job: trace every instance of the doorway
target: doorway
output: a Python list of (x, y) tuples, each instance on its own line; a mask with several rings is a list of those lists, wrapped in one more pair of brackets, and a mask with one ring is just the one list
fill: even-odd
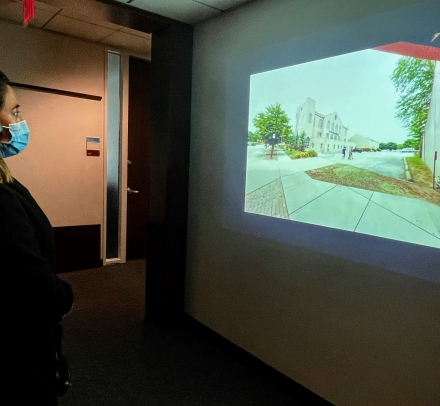
[(130, 56), (129, 61), (129, 85), (128, 108), (128, 123), (127, 188), (127, 215), (126, 238), (126, 260), (133, 260), (146, 258), (146, 250), (149, 198), (149, 144), (151, 128), (151, 116), (150, 112), (151, 102), (151, 62)]

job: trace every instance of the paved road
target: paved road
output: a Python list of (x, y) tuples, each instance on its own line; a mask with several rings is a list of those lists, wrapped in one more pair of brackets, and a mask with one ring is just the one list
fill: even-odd
[(322, 155), (315, 158), (292, 160), (281, 151), (270, 160), (266, 154), (271, 151), (261, 146), (248, 147), (245, 211), (262, 215), (277, 217), (328, 227), (334, 228), (432, 247), (440, 248), (440, 206), (418, 199), (397, 196), (324, 182), (313, 179), (307, 175), (306, 171), (323, 167), (339, 162), (368, 169), (391, 176), (399, 176), (402, 171), (404, 154), (399, 152), (356, 153), (353, 160), (342, 159), (340, 155)]
[(398, 179), (405, 179), (404, 174), (404, 157), (413, 156), (413, 153), (406, 153), (386, 151), (380, 152), (371, 152), (353, 153), (353, 160), (348, 160), (348, 153), (346, 154), (346, 158), (342, 160), (342, 154), (320, 154), (319, 156), (328, 160), (331, 162), (353, 165), (360, 168), (365, 169), (390, 177)]
[[(342, 154), (319, 154), (319, 156), (327, 161), (329, 165), (336, 163), (340, 163), (348, 165), (352, 165), (360, 168), (365, 169), (390, 177), (397, 179), (405, 179), (404, 158), (413, 155), (412, 153), (406, 153), (387, 151), (380, 152), (371, 152), (353, 153), (353, 159), (348, 161), (348, 152), (345, 159), (342, 158)], [(270, 153), (270, 147), (266, 148), (260, 145), (254, 147), (248, 148), (247, 165), (249, 171), (254, 165), (260, 165), (262, 159)]]
[(247, 165), (248, 167), (253, 165), (256, 164), (258, 165), (260, 160), (268, 154), (270, 154), (271, 148), (272, 147), (269, 147), (265, 148), (264, 145), (258, 145), (256, 146), (247, 148)]

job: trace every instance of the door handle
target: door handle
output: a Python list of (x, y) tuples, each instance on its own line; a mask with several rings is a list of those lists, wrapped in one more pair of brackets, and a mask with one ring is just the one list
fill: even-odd
[(128, 187), (127, 189), (127, 193), (130, 194), (136, 194), (140, 192), (137, 190), (132, 190), (132, 189)]

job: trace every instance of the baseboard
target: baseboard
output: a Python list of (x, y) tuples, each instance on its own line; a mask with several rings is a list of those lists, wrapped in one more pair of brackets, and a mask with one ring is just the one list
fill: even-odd
[(224, 352), (236, 360), (243, 365), (254, 371), (280, 390), (289, 395), (296, 401), (302, 405), (325, 406), (334, 406), (334, 405), (276, 370), (212, 330), (202, 324), (190, 316), (185, 314), (183, 317), (184, 322), (188, 325), (195, 331), (214, 344)]
[(88, 225), (61, 227), (54, 227), (54, 234), (56, 253), (56, 273), (61, 273), (87, 269), (94, 268), (102, 266), (101, 253), (101, 226), (97, 224), (95, 225)]

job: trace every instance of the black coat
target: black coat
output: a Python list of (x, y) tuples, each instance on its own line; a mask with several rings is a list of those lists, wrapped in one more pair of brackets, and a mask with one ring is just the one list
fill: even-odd
[(6, 341), (7, 354), (5, 371), (8, 376), (5, 388), (7, 393), (18, 400), (9, 404), (56, 405), (55, 350), (57, 342), (56, 327), (66, 313), (71, 309), (73, 302), (73, 294), (70, 285), (62, 280), (54, 273), (55, 255), (53, 231), (49, 221), (27, 189), (14, 179), (14, 183), (0, 184), (0, 275), (2, 283), (2, 297), (6, 299), (8, 304), (2, 319), (3, 330), (2, 334)]

